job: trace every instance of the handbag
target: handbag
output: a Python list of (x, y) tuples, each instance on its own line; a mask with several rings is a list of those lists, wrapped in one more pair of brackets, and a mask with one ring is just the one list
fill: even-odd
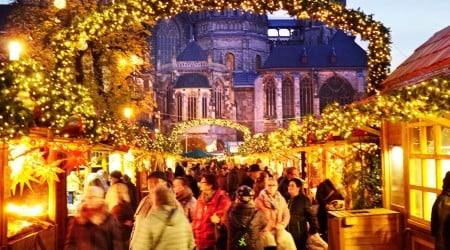
[(275, 237), (277, 246), (277, 250), (296, 250), (296, 246), (292, 234), (285, 229), (281, 229), (276, 231), (276, 235)]
[(308, 250), (327, 250), (328, 248), (328, 244), (322, 239), (318, 233), (314, 233), (316, 234), (309, 235), (306, 244), (306, 246)]

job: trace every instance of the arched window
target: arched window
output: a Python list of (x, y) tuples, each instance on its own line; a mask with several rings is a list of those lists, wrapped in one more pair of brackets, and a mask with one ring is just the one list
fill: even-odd
[(181, 93), (177, 93), (179, 94), (176, 94), (176, 103), (177, 111), (176, 109), (177, 114), (176, 117), (178, 122), (184, 121), (183, 120), (183, 97)]
[(261, 67), (262, 62), (261, 57), (260, 55), (256, 55), (255, 60), (255, 70), (258, 71)]
[(207, 118), (208, 116), (208, 105), (207, 98), (208, 97), (204, 96), (202, 98), (202, 104), (201, 102), (202, 108), (202, 118)]
[(213, 96), (213, 105), (215, 108), (215, 116), (216, 118), (220, 118), (222, 117), (223, 101), (223, 91), (221, 87), (219, 86), (218, 86), (214, 89)]
[(156, 52), (157, 56), (160, 60), (161, 64), (163, 64), (171, 62), (173, 52), (177, 54), (180, 52), (178, 41), (180, 40), (178, 31), (176, 23), (170, 19), (163, 19), (159, 25), (159, 28), (156, 35), (156, 44), (155, 48), (159, 48)]
[(276, 115), (276, 87), (274, 78), (269, 78), (264, 81), (265, 104), (265, 117), (268, 118), (274, 118)]
[(194, 96), (189, 96), (188, 99), (188, 120), (196, 119), (197, 117), (197, 98)]
[(309, 77), (303, 77), (305, 78), (301, 79), (299, 88), (300, 90), (300, 97), (299, 95), (300, 101), (300, 115), (303, 116), (314, 113), (313, 106), (313, 92), (312, 79)]
[(293, 82), (291, 78), (283, 78), (282, 83), (282, 100), (283, 118), (290, 118), (294, 117), (294, 87)]
[(233, 71), (235, 68), (235, 56), (231, 53), (227, 53), (226, 56), (225, 61), (225, 65), (226, 63), (227, 68)]
[(344, 78), (334, 75), (326, 80), (324, 84), (320, 89), (319, 93), (320, 103), (320, 111), (322, 111), (327, 105), (337, 101), (341, 105), (349, 104), (353, 102), (355, 91), (349, 82)]

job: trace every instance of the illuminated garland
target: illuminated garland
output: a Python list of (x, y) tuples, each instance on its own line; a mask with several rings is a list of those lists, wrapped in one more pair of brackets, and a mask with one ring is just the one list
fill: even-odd
[(328, 106), (322, 114), (320, 119), (310, 116), (305, 117), (300, 123), (292, 122), (287, 129), (279, 129), (271, 133), (266, 137), (258, 137), (244, 143), (241, 147), (239, 152), (245, 154), (262, 153), (261, 149), (274, 152), (287, 151), (297, 147), (306, 146), (315, 143), (321, 143), (326, 141), (335, 136), (339, 136), (346, 139), (351, 136), (353, 130), (364, 126), (379, 128), (382, 121), (410, 121), (417, 118), (424, 117), (448, 117), (450, 114), (450, 82), (449, 78), (436, 78), (428, 81), (424, 81), (416, 85), (400, 88), (389, 93), (375, 95), (373, 100), (363, 103), (355, 103), (343, 106), (340, 106), (336, 103)]
[[(84, 130), (100, 130), (94, 126), (97, 118), (87, 87), (76, 82), (75, 57), (80, 46), (95, 40), (107, 33), (121, 32), (129, 25), (140, 22), (144, 22), (177, 14), (184, 10), (191, 11), (198, 11), (204, 9), (214, 9), (237, 8), (261, 13), (277, 10), (281, 8), (288, 9), (290, 14), (297, 17), (302, 17), (306, 15), (342, 29), (348, 30), (355, 34), (360, 34), (363, 40), (369, 40), (368, 93), (373, 93), (378, 89), (382, 80), (386, 77), (390, 62), (389, 53), (390, 36), (388, 30), (381, 24), (372, 20), (372, 18), (359, 11), (349, 10), (332, 1), (319, 1), (315, 0), (267, 2), (234, 0), (228, 1), (198, 1), (148, 1), (127, 0), (117, 1), (113, 4), (86, 17), (82, 20), (75, 20), (71, 27), (63, 29), (51, 38), (51, 46), (56, 59), (56, 71), (52, 73), (44, 84), (47, 88), (46, 94), (42, 96), (36, 109), (39, 114), (37, 121), (46, 126), (56, 129), (56, 133), (60, 132), (70, 117), (76, 116), (82, 118)], [(17, 118), (11, 123), (3, 123), (1, 130), (3, 138), (27, 133), (27, 129), (23, 122)], [(14, 106), (11, 100), (3, 106)], [(5, 110), (2, 114), (11, 114), (10, 110)], [(18, 110), (11, 113), (15, 117)]]
[(249, 128), (243, 125), (231, 120), (221, 119), (207, 118), (204, 118), (200, 119), (196, 119), (177, 123), (172, 131), (171, 138), (173, 140), (177, 140), (177, 137), (181, 135), (186, 129), (202, 125), (215, 125), (225, 127), (233, 128), (240, 131), (244, 133), (244, 140), (246, 140), (250, 139), (250, 135), (251, 135)]

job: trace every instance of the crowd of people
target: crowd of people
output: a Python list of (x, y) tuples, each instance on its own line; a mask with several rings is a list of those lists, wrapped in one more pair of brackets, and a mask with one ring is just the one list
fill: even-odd
[[(83, 202), (78, 206), (78, 214), (70, 219), (65, 246), (66, 249), (121, 249), (146, 250), (169, 249), (185, 250), (195, 249), (202, 250), (267, 249), (306, 250), (308, 236), (314, 235), (316, 239), (320, 239), (319, 246), (327, 250), (326, 237), (326, 229), (322, 224), (318, 224), (312, 209), (313, 200), (323, 203), (318, 205), (326, 208), (329, 197), (310, 197), (305, 192), (304, 181), (299, 176), (299, 170), (294, 167), (287, 168), (281, 177), (277, 177), (266, 168), (262, 170), (257, 163), (246, 167), (236, 167), (232, 162), (219, 165), (209, 165), (201, 168), (200, 164), (192, 166), (188, 169), (180, 164), (176, 164), (175, 171), (155, 171), (148, 174), (147, 179), (148, 194), (137, 203), (136, 187), (131, 183), (130, 178), (119, 171), (113, 171), (105, 176), (103, 172), (91, 174), (86, 184)], [(339, 193), (335, 188), (332, 193)], [(337, 199), (344, 197), (333, 197)]]

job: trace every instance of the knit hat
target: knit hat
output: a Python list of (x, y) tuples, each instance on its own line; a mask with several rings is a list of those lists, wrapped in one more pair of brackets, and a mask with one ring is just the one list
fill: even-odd
[(236, 192), (238, 200), (242, 202), (243, 203), (249, 203), (252, 199), (253, 201), (254, 195), (255, 194), (253, 190), (253, 189), (248, 186), (244, 185), (243, 185), (239, 187)]

